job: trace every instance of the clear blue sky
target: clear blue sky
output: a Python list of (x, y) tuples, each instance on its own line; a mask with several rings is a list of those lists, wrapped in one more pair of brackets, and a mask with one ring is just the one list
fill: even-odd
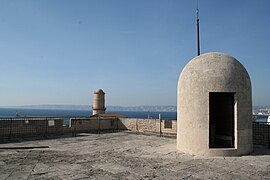
[[(91, 105), (93, 92), (96, 88), (102, 88), (106, 93), (106, 105), (130, 106), (143, 105), (176, 105), (178, 78), (182, 69), (189, 60), (196, 56), (196, 0), (38, 0), (0, 0), (0, 106), (47, 104), (72, 104)], [(201, 43), (202, 53), (213, 51), (219, 51), (227, 53), (235, 57), (246, 67), (252, 80), (253, 90), (253, 105), (270, 105), (270, 1), (266, 0), (200, 0)]]

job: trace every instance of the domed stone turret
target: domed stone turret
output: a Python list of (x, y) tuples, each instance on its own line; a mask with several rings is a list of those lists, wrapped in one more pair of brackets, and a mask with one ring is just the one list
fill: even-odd
[(98, 89), (94, 92), (93, 101), (93, 113), (92, 115), (100, 114), (104, 114), (106, 109), (105, 106), (105, 94), (103, 90), (102, 89)]
[(217, 52), (212, 53), (207, 53), (194, 58), (185, 66), (178, 80), (177, 125), (177, 146), (178, 150), (192, 154), (204, 155), (227, 156), (247, 154), (252, 151), (252, 101), (251, 82), (248, 73), (242, 64), (234, 58), (223, 53)]

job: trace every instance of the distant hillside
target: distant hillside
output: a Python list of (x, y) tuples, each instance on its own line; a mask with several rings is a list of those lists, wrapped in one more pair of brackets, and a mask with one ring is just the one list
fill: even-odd
[[(115, 111), (113, 112), (122, 111), (133, 111), (142, 112), (140, 111), (149, 112), (175, 112), (177, 111), (177, 107), (175, 106), (107, 106), (107, 111)], [(45, 109), (54, 110), (52, 109), (61, 110), (92, 110), (92, 106), (86, 105), (26, 105), (24, 106), (14, 106), (6, 107), (4, 108), (9, 108), (28, 109)], [(254, 106), (253, 109), (254, 112), (257, 112), (261, 110), (262, 109), (270, 109), (270, 107), (266, 106)]]
[[(159, 112), (176, 112), (176, 106), (131, 106), (127, 107), (121, 106), (107, 106), (107, 111), (140, 111)], [(16, 106), (6, 107), (9, 108), (28, 109), (49, 109), (68, 110), (91, 110), (92, 108), (92, 106), (84, 105), (27, 105), (25, 106)]]
[(10, 108), (27, 109), (44, 109), (55, 110), (53, 109), (58, 110), (87, 110), (92, 109), (92, 106), (82, 105), (26, 105), (22, 106), (10, 106), (6, 108)]
[(141, 111), (158, 112), (176, 112), (176, 106), (131, 106), (127, 107), (119, 106), (108, 106), (107, 109), (109, 111)]

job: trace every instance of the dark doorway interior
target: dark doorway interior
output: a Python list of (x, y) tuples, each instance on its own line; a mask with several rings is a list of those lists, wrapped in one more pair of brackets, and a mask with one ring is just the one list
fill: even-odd
[(209, 95), (210, 120), (209, 133), (209, 148), (234, 148), (234, 93), (214, 92), (210, 92)]

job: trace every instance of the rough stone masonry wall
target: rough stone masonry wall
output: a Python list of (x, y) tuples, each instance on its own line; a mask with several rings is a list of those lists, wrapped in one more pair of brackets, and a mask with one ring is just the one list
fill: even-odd
[(37, 120), (29, 119), (25, 118), (25, 119), (16, 120), (12, 119), (8, 120), (8, 119), (4, 120), (0, 120), (0, 138), (22, 137), (29, 136), (45, 136), (51, 134), (58, 134), (63, 133), (67, 130), (69, 130), (69, 128), (64, 127), (63, 124), (63, 119), (59, 119), (47, 120), (43, 118), (43, 120), (39, 119), (41, 120), (35, 119)]
[(116, 130), (127, 129), (120, 123), (122, 122), (117, 119), (119, 118), (72, 118), (71, 121), (71, 131), (74, 132), (93, 132), (111, 130)]
[[(96, 132), (108, 130), (126, 129), (117, 118), (69, 118), (48, 118), (45, 117), (41, 118), (26, 118), (18, 119), (20, 118), (2, 119), (0, 121), (0, 139), (19, 137), (39, 136), (43, 136), (59, 134), (70, 133)], [(70, 121), (70, 124), (64, 124), (64, 119)]]
[[(176, 120), (171, 120), (161, 121), (161, 125), (159, 119), (147, 119), (125, 118), (87, 118), (70, 118), (70, 124), (66, 126), (63, 122), (65, 118), (52, 118), (48, 119), (44, 118), (36, 119), (27, 118), (21, 119), (12, 119), (0, 120), (0, 139), (7, 138), (21, 137), (36, 136), (44, 136), (56, 134), (73, 133), (85, 133), (105, 131), (124, 130), (128, 130), (133, 131), (137, 133), (153, 133), (165, 135), (176, 136)], [(159, 130), (161, 126), (161, 131)]]
[(154, 133), (159, 134), (172, 136), (176, 136), (176, 135), (177, 129), (176, 131), (177, 125), (176, 120), (164, 120), (160, 121), (160, 119), (147, 119), (129, 118), (119, 118), (119, 119), (121, 122), (128, 130), (133, 131), (139, 133)]
[[(143, 133), (160, 134), (164, 136), (169, 136), (176, 137), (177, 129), (177, 124), (176, 120), (162, 120), (160, 125), (160, 119), (149, 119), (127, 118), (92, 118), (70, 118), (70, 124), (66, 126), (63, 122), (65, 118), (44, 118), (28, 119), (28, 118), (13, 120), (12, 119), (0, 120), (0, 139), (21, 137), (38, 136), (44, 136), (57, 134), (74, 133), (87, 133), (103, 131), (126, 130), (132, 131), (138, 133)], [(264, 145), (270, 147), (270, 125), (259, 123), (253, 122), (253, 144), (260, 145)]]
[(75, 119), (71, 119), (71, 127), (70, 131), (73, 132), (79, 133), (80, 132), (92, 132), (108, 130), (127, 130), (132, 131), (138, 133), (152, 133), (165, 135), (170, 136), (175, 136), (176, 138), (176, 134), (177, 130), (176, 129), (177, 125), (176, 120), (163, 120), (160, 123), (160, 119), (149, 119), (127, 118), (73, 118)]

